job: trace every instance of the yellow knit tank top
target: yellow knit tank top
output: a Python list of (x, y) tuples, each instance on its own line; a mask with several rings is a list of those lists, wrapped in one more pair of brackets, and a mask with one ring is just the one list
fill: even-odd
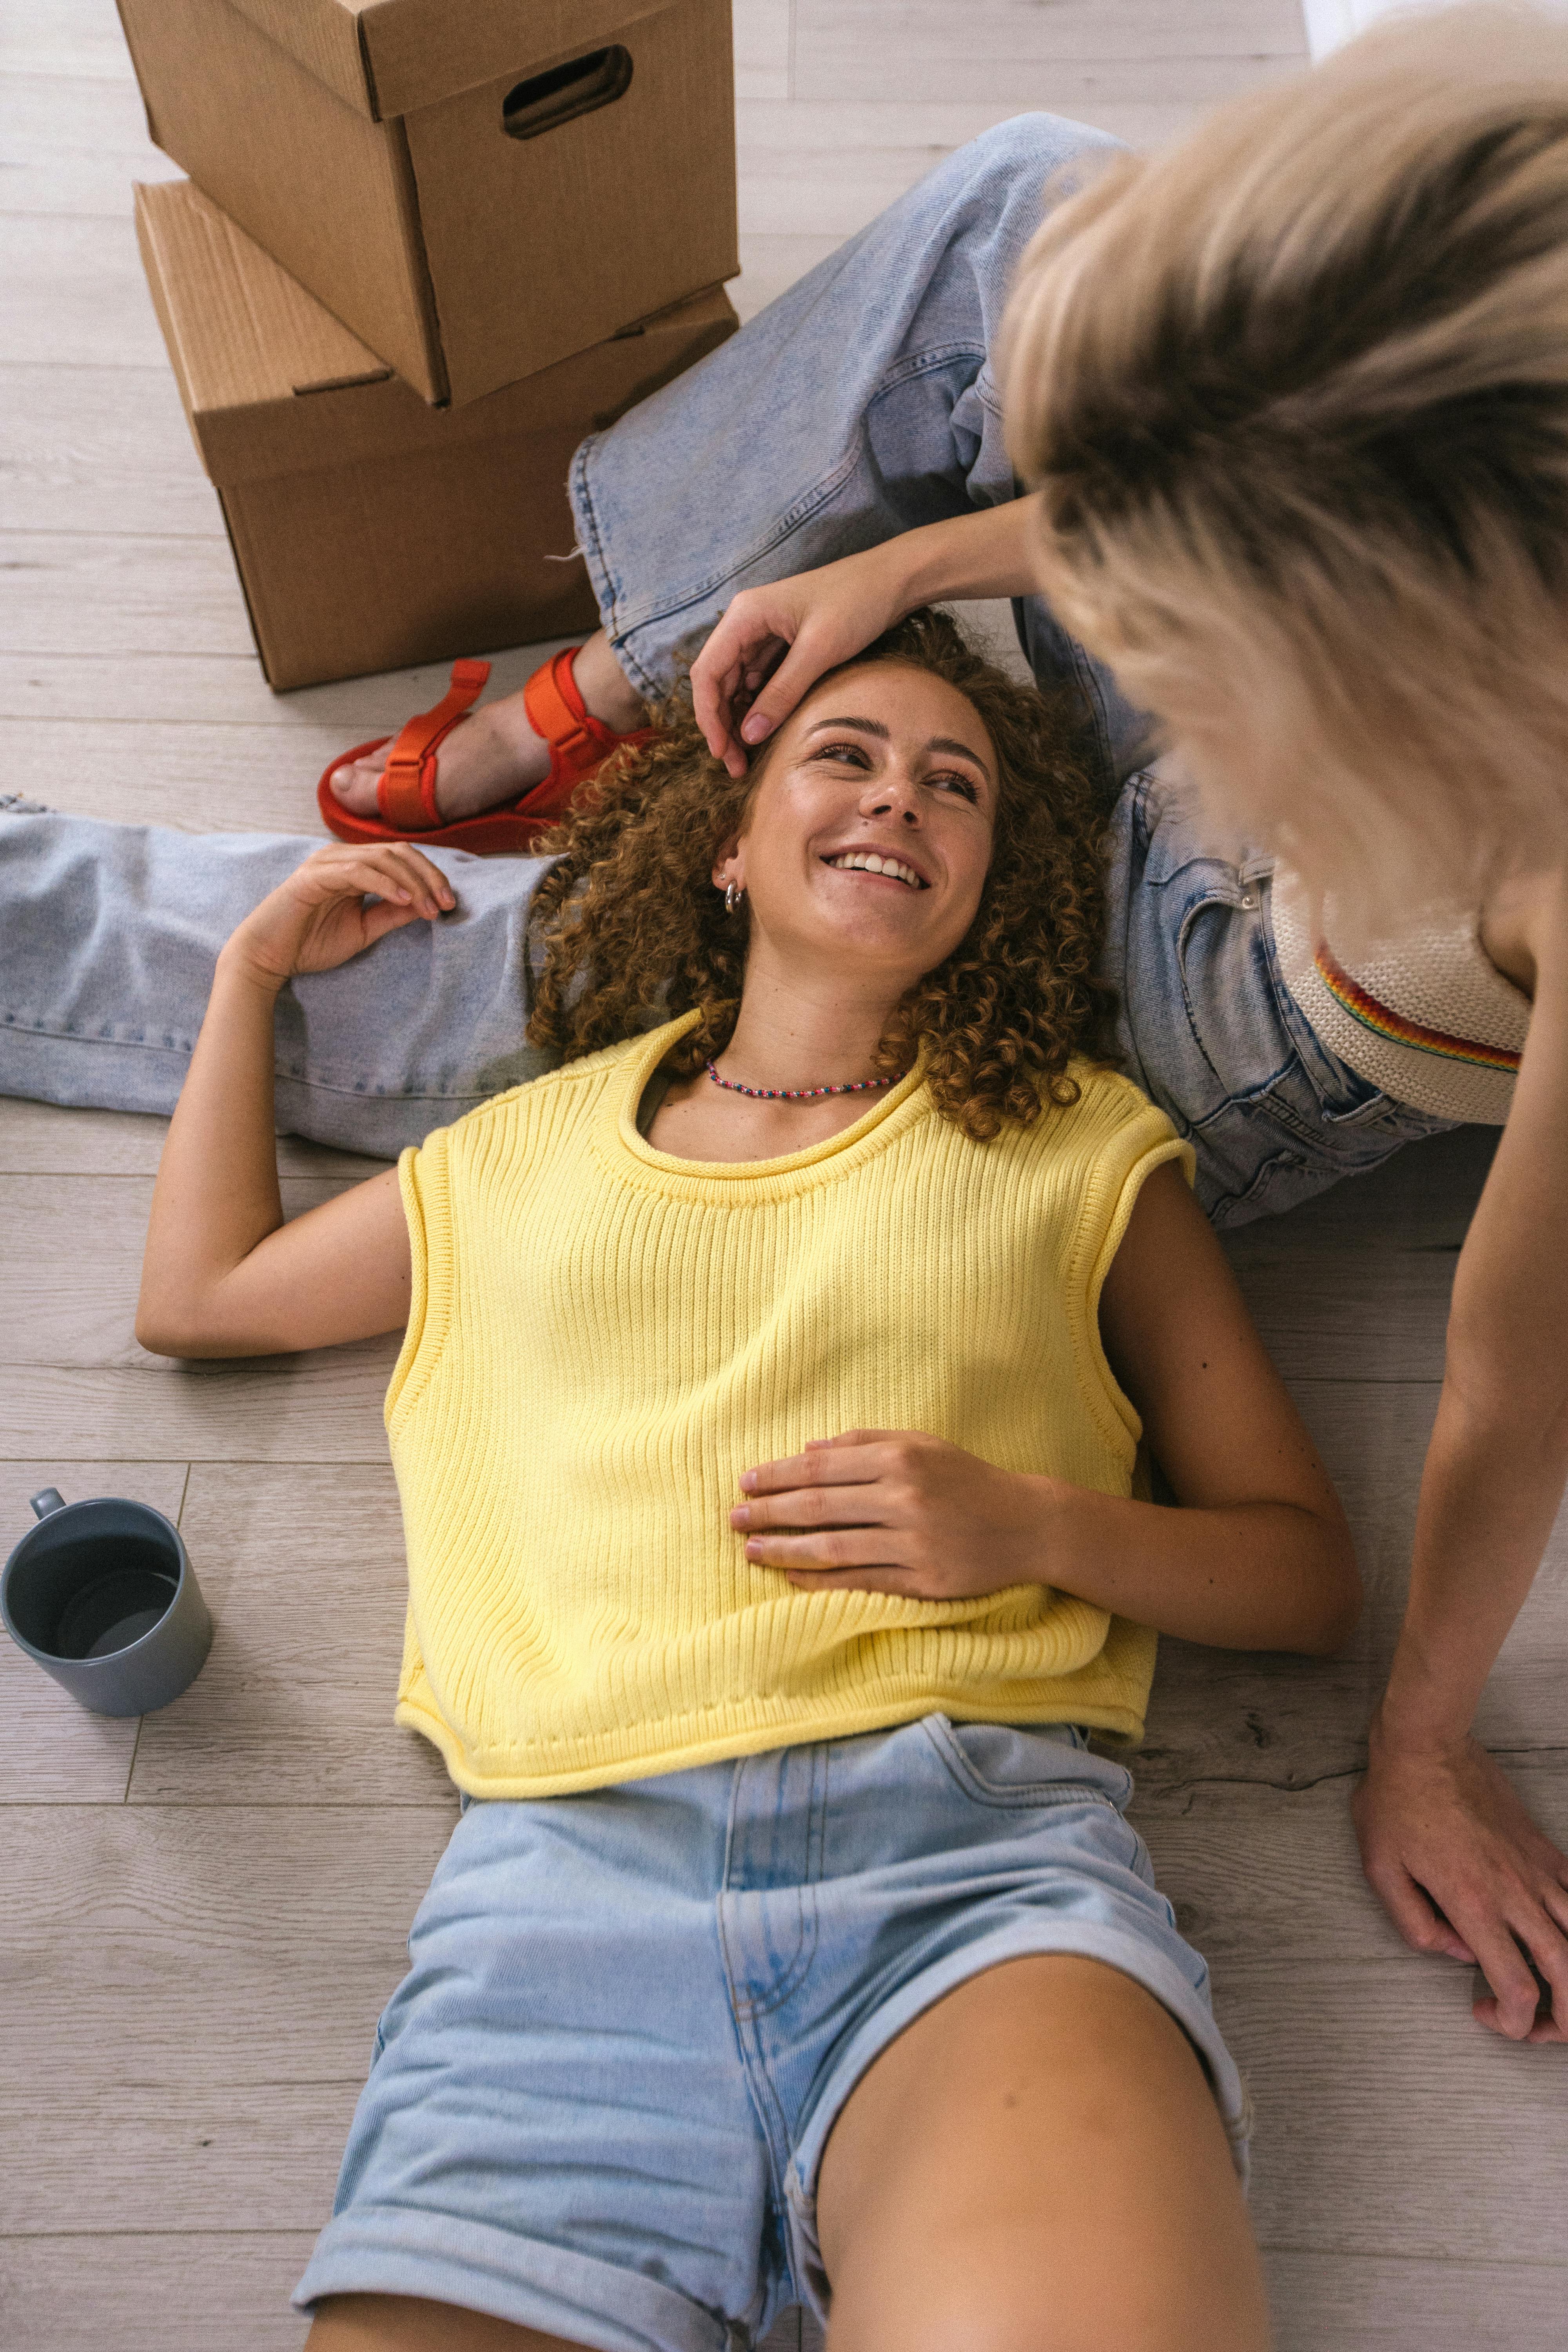
[(411, 1591), (397, 1717), (435, 1741), (460, 1789), (490, 1799), (552, 1795), (944, 1712), (962, 1720), (1081, 1722), (1130, 1740), (1140, 1736), (1155, 1654), (1153, 1634), (1078, 1599), (1035, 1584), (941, 1603), (853, 1591), (803, 1591), (746, 1558), (728, 1522), (742, 1470), (855, 1426), (917, 1430), (942, 1436), (1007, 1470), (1052, 1474), (1106, 1493), (1129, 1493), (1140, 1423), (1111, 1376), (1097, 1336), (1098, 1293), (1144, 1178), (1182, 1150), (1166, 1118), (1120, 1076), (1079, 1065), (1080, 1100), (978, 1145), (938, 1115), (917, 1070), (827, 1143), (764, 1163), (700, 1164), (660, 1154), (635, 1125), (644, 1087), (690, 1017), (504, 1094), (402, 1156), (400, 1173), (414, 1262), (410, 1318), (385, 1404), (404, 1517)]

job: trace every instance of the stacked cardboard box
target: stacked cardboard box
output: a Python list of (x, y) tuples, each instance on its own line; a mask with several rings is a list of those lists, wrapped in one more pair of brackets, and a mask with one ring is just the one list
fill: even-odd
[(197, 446), (219, 491), (268, 677), (281, 688), (591, 626), (594, 608), (582, 564), (559, 562), (574, 545), (564, 480), (575, 443), (714, 347), (737, 324), (721, 283), (737, 270), (730, 0), (120, 0), (153, 135), (192, 179), (137, 191), (137, 226), (149, 280)]

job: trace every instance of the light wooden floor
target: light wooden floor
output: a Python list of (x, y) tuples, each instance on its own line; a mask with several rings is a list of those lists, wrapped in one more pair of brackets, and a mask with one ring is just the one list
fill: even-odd
[[(19, 1534), (35, 1487), (140, 1495), (180, 1519), (220, 1628), (208, 1669), (183, 1701), (138, 1726), (86, 1717), (4, 1644), (0, 1679), (0, 2337), (14, 2352), (283, 2352), (303, 2335), (285, 2299), (330, 2201), (337, 2158), (409, 1919), (455, 1811), (431, 1753), (390, 1724), (403, 1590), (398, 1521), (378, 1413), (391, 1347), (236, 1369), (170, 1367), (135, 1348), (131, 1316), (159, 1123), (0, 1105), (0, 1545)], [(1568, 2339), (1568, 2079), (1563, 2053), (1506, 2048), (1470, 2027), (1467, 1974), (1407, 1956), (1359, 1881), (1345, 1809), (1366, 1713), (1396, 1627), (1421, 1444), (1434, 1406), (1452, 1259), (1488, 1156), (1485, 1136), (1461, 1133), (1234, 1246), (1257, 1312), (1352, 1509), (1372, 1598), (1352, 1654), (1326, 1668), (1165, 1648), (1141, 1773), (1140, 1821), (1185, 1927), (1213, 1960), (1217, 2010), (1258, 2102), (1255, 2201), (1285, 2352), (1552, 2352)], [(149, 148), (110, 0), (40, 0), (1, 23), (0, 698), (8, 757), (1, 783), (71, 810), (190, 827), (314, 830), (312, 782), (328, 755), (430, 700), (434, 670), (273, 698), (259, 678), (216, 504), (189, 445), (134, 254), (128, 184), (170, 170)], [(737, 0), (745, 312), (753, 311), (955, 143), (1019, 108), (1045, 106), (1152, 142), (1233, 89), (1298, 67), (1305, 42), (1290, 0)], [(1568, 1544), (1561, 1539), (1489, 1691), (1483, 1725), (1547, 1825), (1568, 1836)], [(291, 1207), (353, 1179), (356, 1162), (288, 1146)]]

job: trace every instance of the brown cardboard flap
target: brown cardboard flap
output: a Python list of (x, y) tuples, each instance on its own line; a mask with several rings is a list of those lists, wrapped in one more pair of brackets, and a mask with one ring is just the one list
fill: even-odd
[(378, 121), (390, 120), (506, 74), (521, 77), (605, 45), (624, 26), (652, 12), (663, 0), (233, 0), (239, 11), (353, 107)]
[[(238, 11), (348, 104), (373, 118), (375, 114), (360, 36), (360, 10), (348, 0), (233, 0)], [(224, 5), (226, 0), (200, 0), (208, 9)]]
[(203, 414), (238, 409), (296, 394), (387, 380), (392, 372), (189, 182), (172, 182), (134, 187), (138, 235), (184, 405), (195, 429)]
[(376, 353), (431, 401), (446, 397), (448, 388), (425, 258), (403, 123), (379, 124), (350, 105), (226, 0), (119, 0), (157, 139), (213, 201)]
[(566, 432), (574, 443), (722, 341), (737, 322), (721, 287), (675, 305), (625, 333), (456, 410), (434, 410), (399, 379), (188, 181), (136, 187), (137, 230), (153, 296), (196, 445), (211, 478), (222, 488), (310, 470), (473, 447), (509, 436)]
[(566, 487), (574, 452), (582, 439), (721, 344), (738, 322), (721, 287), (688, 299), (594, 346), (455, 410), (434, 409), (385, 367), (189, 182), (136, 190), (137, 229), (152, 294), (198, 447), (219, 495), (266, 673), (279, 689), (591, 628), (595, 607), (584, 564), (574, 557), (574, 523)]
[[(224, 486), (292, 475), (301, 470), (443, 456), (464, 448), (483, 449), (504, 438), (566, 433), (569, 446), (603, 426), (726, 339), (738, 322), (721, 289), (664, 313), (637, 335), (620, 337), (564, 360), (518, 384), (450, 410), (433, 410), (395, 376), (192, 418), (199, 447), (213, 479)], [(410, 560), (418, 562), (414, 537), (407, 541)]]

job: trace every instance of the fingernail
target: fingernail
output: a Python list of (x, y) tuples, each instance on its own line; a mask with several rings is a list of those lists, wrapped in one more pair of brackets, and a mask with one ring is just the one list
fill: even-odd
[(733, 1529), (739, 1530), (749, 1527), (750, 1521), (749, 1508), (744, 1506), (733, 1507), (731, 1514), (731, 1524)]
[(748, 1469), (741, 1474), (740, 1484), (743, 1492), (752, 1493), (755, 1491), (756, 1484), (756, 1471)]
[(754, 1538), (748, 1540), (744, 1548), (745, 1557), (749, 1559), (756, 1559), (760, 1558), (762, 1547), (760, 1541)]
[(772, 730), (772, 722), (764, 714), (753, 713), (743, 721), (740, 731), (743, 741), (753, 744), (760, 743)]

